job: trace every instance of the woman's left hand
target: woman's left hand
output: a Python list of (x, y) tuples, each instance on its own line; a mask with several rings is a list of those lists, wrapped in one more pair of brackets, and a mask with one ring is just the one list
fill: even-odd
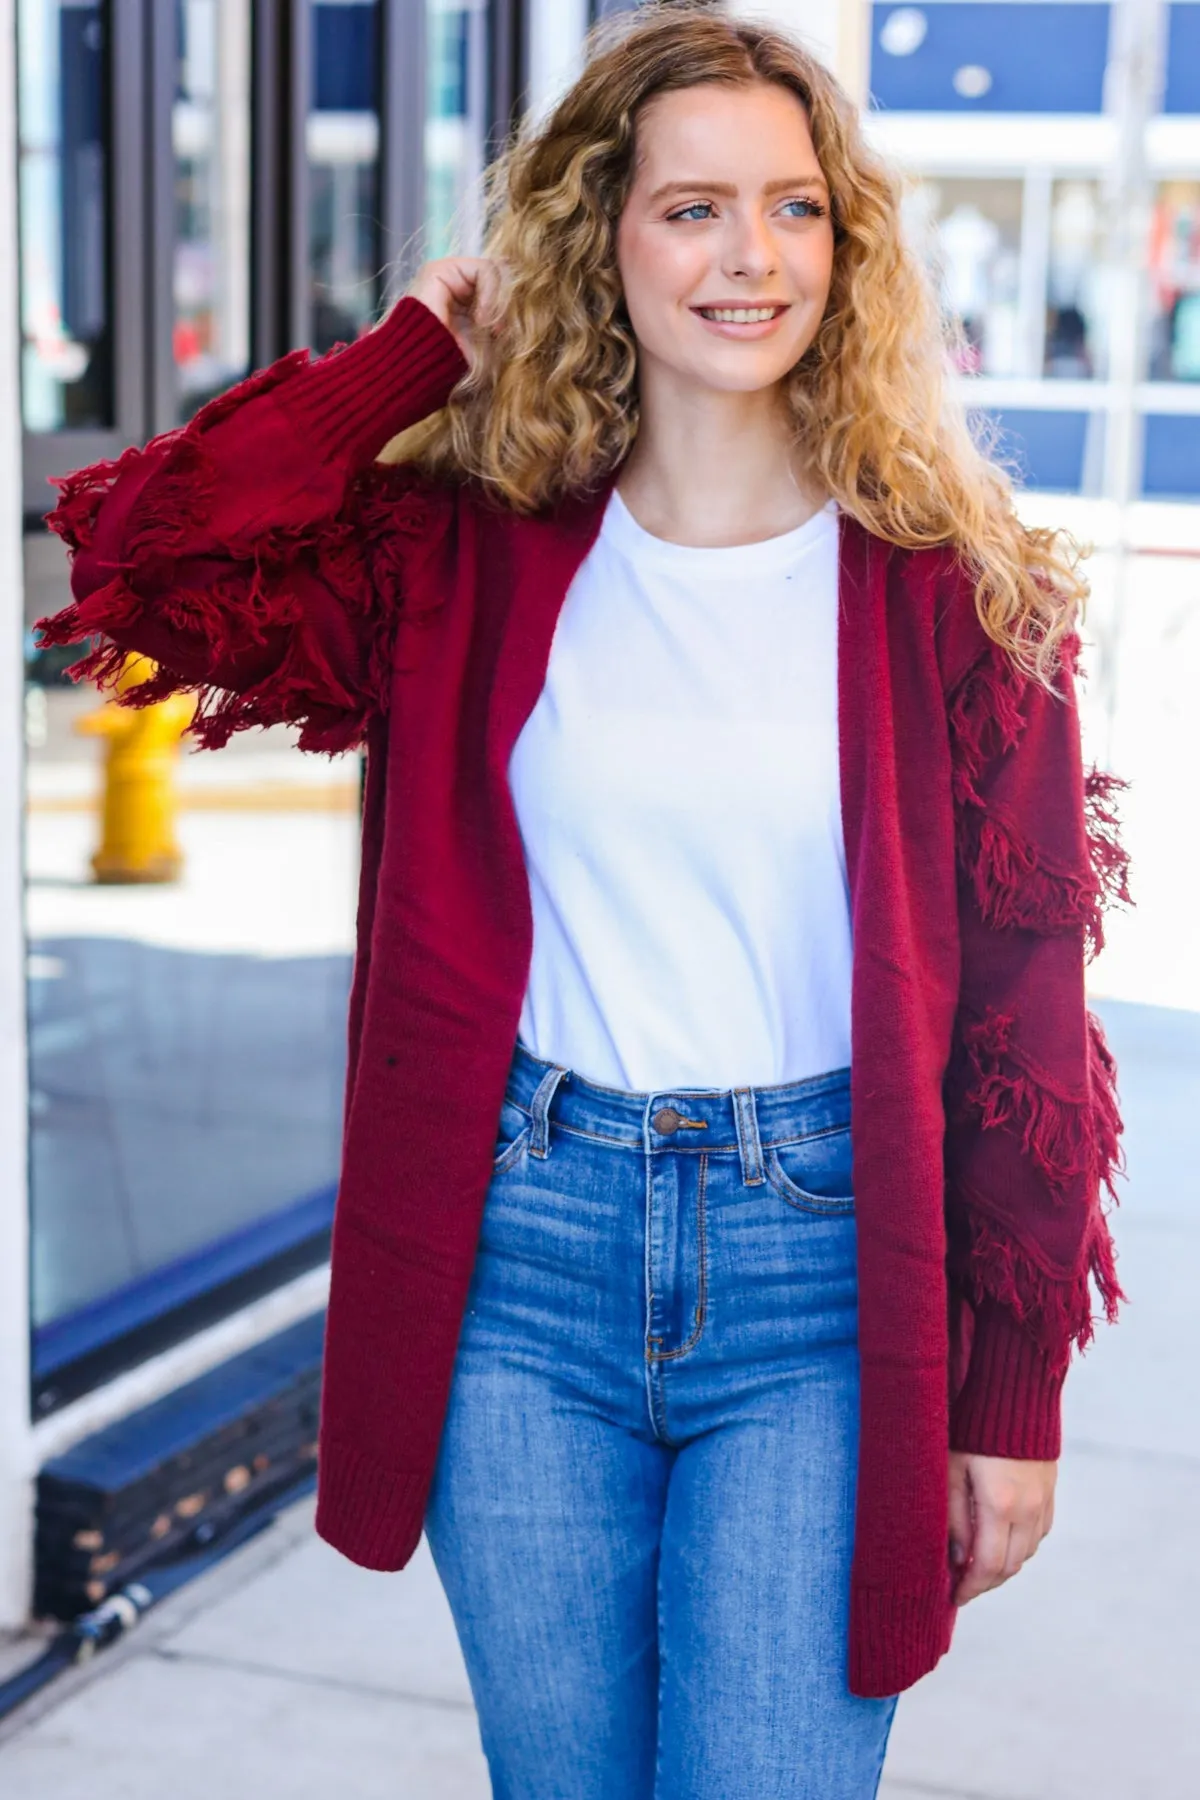
[(951, 1565), (961, 1571), (953, 1597), (959, 1606), (1004, 1583), (1022, 1567), (1052, 1527), (1058, 1462), (1008, 1459), (951, 1451), (949, 1461), (949, 1516)]

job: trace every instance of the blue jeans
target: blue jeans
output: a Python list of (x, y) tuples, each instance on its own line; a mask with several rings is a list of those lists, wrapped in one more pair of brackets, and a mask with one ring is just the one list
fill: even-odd
[(531, 1054), (518, 1039), (499, 1123), (495, 1157), (425, 1528), (465, 1657), (496, 1800), (867, 1800), (876, 1795), (896, 1700), (854, 1697), (845, 1678), (858, 1430), (856, 1231), (851, 1183), (849, 1070), (758, 1089), (631, 1092), (603, 1087)]

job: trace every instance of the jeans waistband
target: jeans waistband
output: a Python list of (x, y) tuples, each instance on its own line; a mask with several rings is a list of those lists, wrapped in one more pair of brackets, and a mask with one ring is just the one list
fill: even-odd
[(531, 1154), (544, 1157), (550, 1152), (550, 1121), (621, 1147), (647, 1151), (740, 1151), (744, 1180), (755, 1182), (763, 1178), (763, 1149), (846, 1128), (850, 1125), (850, 1072), (849, 1067), (788, 1083), (727, 1089), (664, 1089), (641, 1091), (617, 1089), (592, 1082), (567, 1067), (537, 1057), (517, 1038), (508, 1079), (506, 1094), (532, 1117)]

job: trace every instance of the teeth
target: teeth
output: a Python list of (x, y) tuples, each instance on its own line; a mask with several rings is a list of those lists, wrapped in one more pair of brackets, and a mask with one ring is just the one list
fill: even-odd
[(773, 307), (727, 309), (701, 309), (702, 316), (720, 322), (745, 323), (764, 322), (774, 318), (777, 308)]

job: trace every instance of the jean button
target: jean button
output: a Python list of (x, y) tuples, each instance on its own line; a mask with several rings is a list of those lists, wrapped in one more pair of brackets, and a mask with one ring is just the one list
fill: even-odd
[(676, 1131), (679, 1125), (681, 1116), (671, 1106), (660, 1109), (652, 1118), (652, 1123), (656, 1130), (664, 1134), (670, 1134)]

